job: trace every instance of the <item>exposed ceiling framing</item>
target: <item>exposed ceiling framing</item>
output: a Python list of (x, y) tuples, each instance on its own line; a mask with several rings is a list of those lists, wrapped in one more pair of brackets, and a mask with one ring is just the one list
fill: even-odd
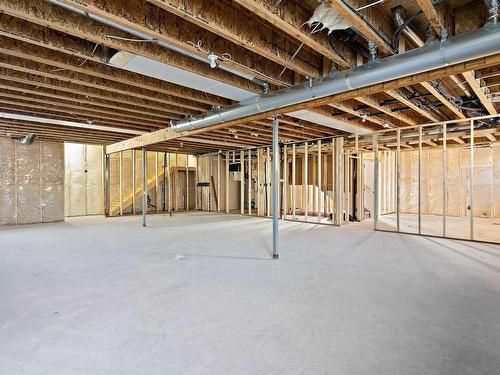
[[(20, 136), (33, 131), (42, 139), (111, 145), (110, 150), (146, 146), (152, 150), (174, 150), (178, 152), (201, 153), (269, 145), (272, 139), (271, 112), (193, 132), (175, 133), (169, 128), (170, 121), (200, 114), (235, 103), (236, 99), (216, 90), (218, 84), (233, 88), (247, 97), (264, 92), (263, 82), (268, 82), (271, 91), (327, 75), (332, 69), (341, 70), (368, 62), (367, 41), (374, 41), (381, 57), (395, 54), (393, 39), (396, 28), (392, 20), (391, 6), (408, 5), (408, 13), (420, 9), (422, 13), (411, 26), (423, 38), (429, 23), (438, 35), (453, 21), (453, 33), (479, 28), (487, 20), (476, 15), (466, 18), (476, 5), (482, 7), (483, 0), (471, 0), (468, 8), (463, 1), (447, 0), (435, 7), (430, 0), (417, 0), (416, 5), (401, 1), (384, 2), (371, 6), (372, 0), (327, 0), (328, 5), (351, 23), (358, 33), (355, 43), (343, 41), (340, 35), (306, 25), (318, 4), (314, 1), (223, 0), (215, 2), (204, 0), (0, 0), (0, 112), (52, 120), (54, 124), (7, 118), (0, 118), (0, 136)], [(281, 138), (285, 143), (336, 136), (346, 132), (330, 124), (341, 123), (352, 129), (374, 130), (470, 117), (466, 104), (483, 114), (498, 114), (498, 104), (494, 99), (500, 92), (500, 55), (479, 60), (336, 95), (287, 108), (285, 114), (306, 109), (312, 113), (311, 120), (285, 115), (281, 122)], [(161, 79), (119, 64), (110, 64), (110, 58), (118, 53), (125, 59), (138, 56), (190, 74), (194, 82)], [(468, 99), (448, 76), (458, 74), (474, 96)], [(216, 56), (216, 69), (209, 65), (209, 54)], [(404, 49), (411, 49), (411, 44), (402, 42), (398, 45)], [(80, 124), (97, 125), (94, 129), (77, 126)]]

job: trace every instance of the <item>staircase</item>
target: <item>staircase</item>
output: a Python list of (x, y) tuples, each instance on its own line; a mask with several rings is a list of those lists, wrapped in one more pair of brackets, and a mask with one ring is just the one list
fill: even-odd
[[(123, 200), (122, 205), (124, 211), (132, 205), (133, 201), (133, 194), (129, 194), (128, 196), (122, 196)], [(148, 193), (156, 187), (156, 176), (151, 177), (153, 178), (148, 179), (147, 184), (147, 189)], [(141, 185), (141, 187), (135, 189), (135, 201), (137, 202), (142, 199), (143, 190)], [(110, 210), (110, 216), (115, 216), (119, 215), (120, 211), (120, 205)], [(163, 180), (164, 173), (162, 169), (158, 174), (158, 179), (159, 181)], [(155, 203), (158, 204), (158, 202)]]

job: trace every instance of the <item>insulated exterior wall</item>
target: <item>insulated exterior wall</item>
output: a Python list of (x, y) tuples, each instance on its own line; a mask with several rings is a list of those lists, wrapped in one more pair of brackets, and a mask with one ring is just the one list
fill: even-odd
[(96, 215), (102, 214), (103, 206), (103, 195), (102, 191), (103, 169), (102, 165), (103, 155), (102, 146), (86, 145), (81, 144), (65, 143), (64, 147), (65, 153), (65, 216), (73, 216)]
[[(482, 145), (474, 148), (474, 179), (473, 183), (474, 217), (491, 218), (500, 218), (500, 144), (496, 143), (489, 145)], [(470, 203), (470, 149), (466, 147), (448, 147), (447, 152), (447, 216), (462, 217), (467, 216)], [(422, 214), (442, 215), (443, 209), (443, 177), (442, 173), (443, 153), (442, 148), (425, 148), (422, 152)], [(401, 151), (401, 213), (418, 213), (418, 151)]]
[(64, 147), (62, 143), (54, 143), (38, 141), (31, 145), (25, 145), (6, 138), (0, 138), (0, 212), (1, 224), (22, 224), (59, 221), (64, 219)]

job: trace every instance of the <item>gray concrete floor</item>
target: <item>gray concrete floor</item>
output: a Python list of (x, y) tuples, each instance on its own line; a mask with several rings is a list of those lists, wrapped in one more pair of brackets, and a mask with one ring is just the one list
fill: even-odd
[[(181, 214), (171, 217), (156, 215), (150, 218), (150, 228), (141, 228), (139, 217), (103, 218), (76, 218), (60, 223), (0, 228), (0, 374), (65, 374), (371, 374), (419, 375), (426, 374), (500, 374), (500, 247), (488, 245), (372, 231), (368, 224), (351, 224), (342, 228), (287, 222), (281, 224), (281, 261), (270, 261), (271, 220), (233, 215)], [(177, 253), (183, 253), (184, 259), (173, 260)]]

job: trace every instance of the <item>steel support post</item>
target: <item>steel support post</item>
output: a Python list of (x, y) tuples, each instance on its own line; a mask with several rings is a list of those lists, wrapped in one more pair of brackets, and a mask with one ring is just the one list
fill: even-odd
[(470, 125), (470, 182), (470, 187), (469, 185), (470, 194), (470, 240), (474, 240), (474, 190), (474, 176), (475, 172), (474, 167), (474, 142), (475, 144), (474, 135), (474, 120), (471, 120)]
[(106, 217), (108, 217), (110, 213), (110, 191), (109, 187), (110, 179), (110, 155), (106, 154), (104, 159), (105, 163), (105, 208), (104, 213)]
[(419, 139), (418, 150), (418, 234), (422, 234), (422, 222), (421, 218), (422, 208), (422, 127), (419, 127), (418, 135)]
[(169, 157), (167, 153), (165, 152), (164, 151), (163, 168), (163, 212), (167, 211), (166, 210), (167, 204), (167, 167), (166, 169), (167, 161), (167, 157)]
[(321, 140), (318, 140), (317, 145), (318, 149), (317, 166), (317, 215), (318, 223), (321, 223), (322, 214), (321, 212), (322, 208), (321, 201), (322, 201), (321, 197), (322, 189), (321, 190), (322, 184), (322, 144)]
[(447, 124), (443, 124), (443, 162), (442, 166), (443, 182), (443, 212), (442, 225), (443, 237), (446, 237), (447, 227), (446, 229), (447, 219), (446, 220), (447, 212), (447, 200), (448, 202), (447, 195)]
[(397, 232), (400, 232), (400, 211), (401, 207), (400, 200), (400, 175), (401, 165), (400, 167), (401, 161), (401, 130), (397, 129), (397, 140), (396, 163), (396, 210), (397, 228)]
[(147, 223), (146, 224), (147, 202), (147, 152), (145, 147), (143, 147), (142, 150), (142, 184), (143, 190), (142, 205), (142, 209), (143, 227), (146, 227)]
[(379, 163), (378, 140), (378, 133), (373, 133), (373, 144), (372, 148), (374, 152), (374, 198), (373, 202), (374, 206), (374, 229), (377, 229), (379, 214)]
[(296, 218), (296, 184), (295, 186), (296, 180), (296, 146), (294, 143), (292, 146), (292, 219), (295, 220)]
[(278, 136), (279, 128), (279, 121), (276, 116), (273, 120), (273, 124), (272, 128), (273, 132), (273, 181), (272, 185), (273, 207), (273, 259), (279, 259), (278, 248), (278, 239), (279, 199), (279, 165), (280, 161), (279, 148)]

